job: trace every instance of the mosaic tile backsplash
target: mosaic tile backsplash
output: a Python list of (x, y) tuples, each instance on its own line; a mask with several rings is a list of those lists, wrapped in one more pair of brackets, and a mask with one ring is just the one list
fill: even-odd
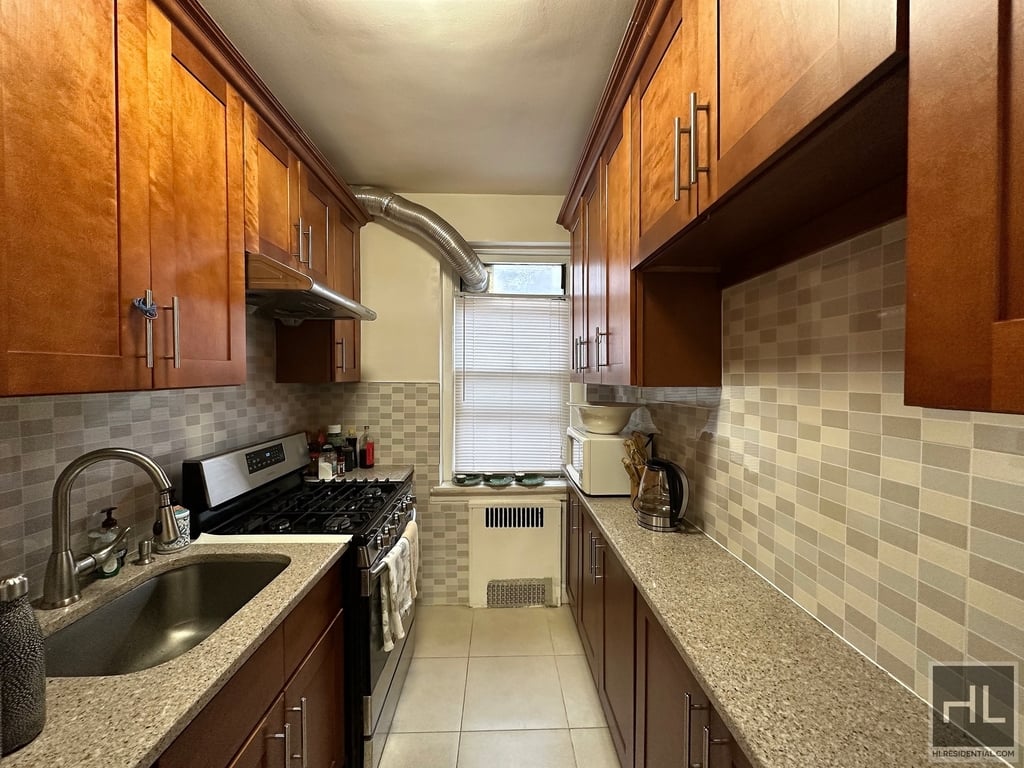
[[(6, 398), (0, 399), (0, 576), (23, 572), (29, 574), (32, 597), (41, 595), (44, 567), (51, 548), (51, 501), (53, 486), (59, 471), (76, 456), (101, 447), (118, 446), (134, 448), (152, 456), (178, 485), (182, 459), (255, 442), (298, 429), (310, 429), (340, 420), (345, 426), (371, 425), (379, 464), (414, 464), (419, 509), (426, 525), (423, 534), (424, 560), (433, 556), (448, 535), (440, 518), (436, 523), (428, 513), (429, 486), (439, 467), (440, 425), (440, 384), (370, 383), (328, 386), (274, 384), (274, 332), (272, 322), (250, 316), (247, 322), (247, 382), (243, 386), (145, 392)], [(116, 506), (119, 523), (132, 526), (137, 538), (150, 530), (155, 497), (148, 479), (141, 471), (122, 463), (105, 462), (88, 469), (77, 479), (72, 494), (72, 546), (77, 553), (89, 549), (88, 531), (99, 526), (102, 507)], [(424, 598), (430, 600), (436, 583), (445, 586), (440, 571), (425, 583)], [(446, 568), (439, 562), (424, 565), (425, 570)]]
[(643, 389), (590, 387), (589, 398), (645, 402), (660, 432), (655, 442), (658, 453), (684, 466), (694, 490), (689, 515), (705, 532), (842, 637), (920, 695), (927, 696), (929, 661), (1024, 661), (1024, 417), (909, 407), (903, 404), (904, 268), (905, 225), (901, 220), (724, 291), (724, 370), (722, 389)]

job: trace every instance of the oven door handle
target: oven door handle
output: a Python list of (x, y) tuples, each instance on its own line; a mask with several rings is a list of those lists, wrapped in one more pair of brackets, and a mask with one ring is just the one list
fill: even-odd
[[(382, 573), (387, 566), (386, 562), (382, 557), (381, 561), (370, 569), (370, 576), (375, 578)], [(415, 522), (417, 518), (417, 512), (415, 506), (410, 510), (407, 522)]]

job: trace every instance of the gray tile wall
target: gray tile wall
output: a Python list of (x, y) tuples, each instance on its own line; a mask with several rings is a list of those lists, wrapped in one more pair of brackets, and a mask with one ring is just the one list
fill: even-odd
[[(0, 575), (28, 572), (33, 597), (42, 593), (42, 575), (50, 548), (52, 490), (57, 475), (70, 460), (90, 450), (112, 446), (130, 447), (151, 455), (178, 485), (182, 459), (251, 442), (314, 425), (309, 386), (274, 384), (274, 342), (272, 322), (251, 317), (247, 321), (247, 383), (242, 386), (144, 392), (5, 398), (0, 399)], [(116, 516), (122, 525), (132, 525), (137, 535), (150, 531), (155, 497), (150, 482), (141, 471), (124, 463), (104, 462), (86, 470), (75, 483), (72, 495), (73, 546), (76, 552), (88, 548), (87, 530), (98, 526), (102, 507), (117, 506)]]
[(695, 491), (690, 515), (718, 542), (870, 658), (922, 696), (927, 695), (929, 660), (1024, 660), (1024, 417), (923, 409), (903, 405), (905, 223), (897, 222), (732, 288), (723, 293), (724, 373), (721, 390), (590, 388), (592, 399), (644, 400), (662, 433), (656, 440), (657, 451), (685, 466)]
[[(440, 443), (440, 386), (436, 383), (369, 383), (323, 386), (275, 384), (274, 379), (274, 334), (272, 322), (250, 316), (247, 321), (248, 373), (244, 386), (179, 390), (0, 399), (0, 576), (23, 572), (29, 574), (32, 596), (41, 595), (43, 571), (50, 547), (52, 489), (57, 475), (70, 460), (90, 450), (111, 446), (131, 447), (151, 455), (178, 485), (182, 459), (254, 442), (298, 429), (316, 429), (338, 421), (347, 427), (371, 426), (379, 464), (413, 464), (423, 528), (424, 600), (456, 603), (466, 590), (453, 587), (468, 569), (467, 536), (458, 537), (456, 521), (434, 520), (428, 509), (429, 489), (438, 474)], [(87, 532), (100, 524), (102, 507), (115, 506), (120, 524), (133, 526), (137, 538), (150, 529), (154, 495), (144, 473), (125, 464), (105, 462), (85, 471), (76, 481), (72, 495), (72, 527), (74, 551), (85, 551), (89, 545)], [(448, 540), (458, 540), (458, 566), (449, 572)]]

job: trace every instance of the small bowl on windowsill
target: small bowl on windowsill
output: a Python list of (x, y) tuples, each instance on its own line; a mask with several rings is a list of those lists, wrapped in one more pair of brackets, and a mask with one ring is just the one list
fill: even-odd
[(479, 485), (483, 482), (483, 476), (479, 474), (454, 474), (452, 480), (453, 485), (461, 487), (471, 487)]

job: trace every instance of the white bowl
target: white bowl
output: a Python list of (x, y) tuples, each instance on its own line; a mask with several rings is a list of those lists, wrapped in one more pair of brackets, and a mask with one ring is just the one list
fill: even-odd
[(598, 434), (617, 434), (625, 428), (634, 410), (639, 406), (635, 404), (611, 404), (607, 405), (587, 404), (572, 404), (576, 410), (580, 421), (586, 431)]

